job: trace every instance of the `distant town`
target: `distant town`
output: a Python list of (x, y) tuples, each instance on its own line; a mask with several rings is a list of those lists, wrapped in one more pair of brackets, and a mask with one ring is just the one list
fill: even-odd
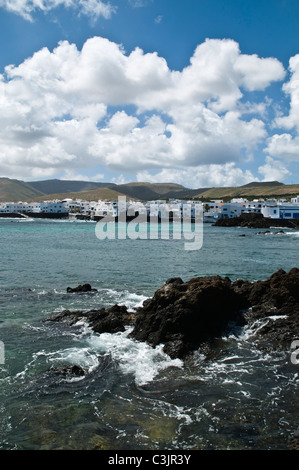
[[(169, 217), (180, 219), (188, 215), (194, 218), (197, 210), (201, 207), (204, 222), (215, 222), (220, 219), (225, 219), (239, 217), (245, 213), (256, 213), (271, 219), (299, 219), (299, 195), (289, 200), (283, 199), (255, 199), (251, 201), (244, 198), (233, 198), (228, 203), (220, 199), (207, 202), (180, 199), (158, 200), (143, 202), (125, 198), (125, 204), (121, 210), (126, 212), (129, 217), (135, 217), (142, 214), (163, 219)], [(85, 220), (98, 220), (108, 216), (116, 219), (120, 213), (119, 200), (106, 200), (90, 201), (67, 198), (63, 200), (46, 200), (42, 202), (0, 202), (0, 217), (64, 218), (69, 218)]]

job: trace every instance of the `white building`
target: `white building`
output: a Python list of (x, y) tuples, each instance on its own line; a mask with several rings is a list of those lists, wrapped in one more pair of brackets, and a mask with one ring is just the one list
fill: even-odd
[(3, 213), (13, 213), (32, 212), (36, 212), (34, 213), (40, 212), (40, 205), (41, 203), (34, 202), (30, 203), (24, 202), (16, 202), (18, 203), (12, 202), (2, 202), (4, 203), (0, 203), (0, 212)]
[(95, 208), (94, 215), (98, 217), (103, 217), (108, 215), (112, 217), (117, 217), (118, 213), (118, 206), (116, 201), (101, 200), (97, 200), (99, 201), (95, 204)]
[(62, 201), (54, 200), (52, 201), (45, 201), (40, 203), (40, 212), (43, 213), (67, 213), (68, 211), (67, 207), (65, 205)]
[(77, 213), (81, 211), (81, 200), (74, 200), (70, 198), (67, 198), (62, 201), (62, 202), (69, 213)]
[[(287, 203), (283, 204), (277, 203), (271, 202), (273, 203), (266, 203), (262, 208), (262, 212), (263, 216), (267, 218), (280, 219), (299, 219), (299, 203)], [(296, 199), (298, 198), (293, 198)]]
[(253, 200), (255, 201), (239, 202), (231, 202), (220, 204), (221, 216), (223, 218), (227, 218), (240, 217), (244, 213), (262, 213), (263, 201), (259, 200)]

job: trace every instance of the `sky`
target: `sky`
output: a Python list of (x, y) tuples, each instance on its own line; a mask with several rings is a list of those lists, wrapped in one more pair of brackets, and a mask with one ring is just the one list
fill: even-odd
[(192, 188), (227, 186), (240, 186), (251, 182), (278, 181), (288, 184), (299, 184), (299, 0), (4, 0), (0, 0), (0, 176), (29, 181), (51, 179), (78, 180), (121, 183), (136, 182), (173, 182)]

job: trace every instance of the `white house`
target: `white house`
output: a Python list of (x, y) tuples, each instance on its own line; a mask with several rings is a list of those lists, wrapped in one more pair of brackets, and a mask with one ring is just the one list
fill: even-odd
[[(263, 216), (267, 218), (280, 219), (299, 219), (299, 203), (288, 203), (284, 204), (274, 203), (266, 203), (262, 208), (262, 212)], [(293, 198), (296, 199), (298, 198)]]
[(67, 213), (68, 211), (67, 207), (65, 205), (62, 201), (54, 200), (52, 201), (45, 201), (40, 203), (40, 212), (43, 213)]
[(99, 201), (95, 204), (95, 208), (94, 215), (98, 217), (103, 217), (108, 215), (112, 217), (117, 217), (118, 213), (118, 209), (117, 202), (115, 201), (101, 200), (97, 200)]

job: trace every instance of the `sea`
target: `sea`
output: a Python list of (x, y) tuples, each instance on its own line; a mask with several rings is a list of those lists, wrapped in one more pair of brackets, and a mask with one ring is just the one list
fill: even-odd
[[(83, 322), (72, 326), (43, 320), (62, 310), (87, 310), (121, 304), (133, 310), (139, 306), (171, 277), (180, 277), (185, 281), (197, 276), (217, 275), (252, 281), (265, 279), (279, 269), (289, 270), (299, 266), (299, 229), (270, 229), (270, 233), (262, 234), (257, 229), (203, 225), (203, 245), (197, 250), (187, 250), (183, 239), (168, 238), (102, 238), (96, 237), (96, 223), (92, 221), (1, 218), (0, 223), (0, 444), (1, 450), (241, 450), (283, 450), (287, 448), (289, 438), (296, 429), (298, 414), (298, 379), (299, 365), (291, 361), (291, 350), (266, 352), (255, 345), (254, 335), (261, 324), (251, 327), (233, 328), (219, 339), (212, 354), (200, 349), (188, 360), (172, 359), (163, 352), (163, 344), (155, 348), (129, 338), (130, 327), (125, 332), (96, 334)], [(67, 293), (67, 288), (89, 282), (96, 291), (85, 293)], [(64, 373), (72, 366), (78, 366), (86, 372), (83, 376)]]

